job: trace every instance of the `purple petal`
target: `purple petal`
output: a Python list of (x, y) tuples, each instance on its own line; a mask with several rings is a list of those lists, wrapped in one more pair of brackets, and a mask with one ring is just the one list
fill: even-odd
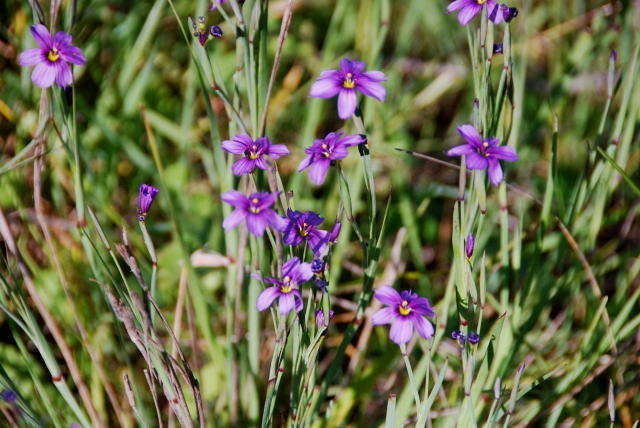
[(309, 177), (316, 185), (320, 185), (324, 183), (328, 170), (330, 166), (330, 162), (327, 160), (322, 160), (322, 159), (313, 163), (309, 169)]
[(349, 147), (351, 146), (360, 144), (364, 142), (363, 136), (356, 134), (353, 135), (348, 135), (339, 139), (337, 143), (338, 145), (342, 147)]
[(47, 28), (44, 25), (38, 24), (30, 27), (31, 32), (37, 44), (43, 49), (49, 50), (51, 48), (53, 40)]
[(57, 74), (57, 70), (55, 66), (52, 66), (45, 62), (41, 62), (34, 67), (32, 74), (32, 80), (38, 87), (43, 88), (47, 88), (53, 85)]
[(248, 158), (241, 158), (234, 163), (232, 167), (232, 171), (234, 174), (239, 176), (253, 172), (256, 167), (256, 161)]
[(363, 71), (365, 67), (365, 63), (360, 61), (352, 60), (345, 58), (340, 61), (340, 66), (341, 70), (347, 72), (352, 72), (354, 75)]
[(266, 218), (261, 214), (250, 214), (246, 216), (246, 222), (249, 232), (256, 236), (260, 237), (264, 235), (265, 230), (268, 224)]
[(469, 143), (477, 147), (482, 146), (482, 138), (478, 132), (475, 127), (469, 124), (458, 126), (457, 130), (462, 137)]
[(392, 306), (398, 305), (402, 303), (402, 299), (400, 295), (396, 290), (391, 287), (385, 285), (378, 288), (375, 293), (375, 298), (384, 304)]
[(282, 144), (274, 144), (270, 146), (269, 151), (268, 153), (271, 158), (276, 159), (282, 156), (285, 156), (290, 154), (290, 152), (286, 145)]
[(362, 76), (364, 76), (368, 79), (372, 81), (377, 82), (386, 81), (387, 79), (386, 75), (381, 71), (375, 70), (371, 70), (373, 71), (368, 71), (363, 73)]
[(245, 143), (235, 139), (232, 140), (226, 140), (221, 143), (221, 147), (226, 151), (230, 153), (240, 155), (244, 154), (244, 152), (247, 146)]
[(291, 275), (292, 271), (300, 264), (300, 259), (297, 257), (293, 257), (285, 262), (282, 267), (281, 270), (282, 274), (286, 276), (287, 275)]
[(504, 16), (502, 12), (502, 7), (493, 1), (493, 6), (487, 2), (487, 15), (490, 20), (495, 24), (501, 24), (504, 20)]
[(231, 190), (221, 194), (221, 200), (237, 208), (246, 208), (248, 203), (247, 197), (242, 193), (235, 190)]
[(262, 170), (267, 170), (269, 169), (269, 165), (264, 157), (260, 157), (256, 159), (255, 160), (255, 166)]
[(514, 147), (506, 146), (501, 146), (497, 147), (493, 147), (488, 150), (489, 154), (498, 159), (507, 161), (512, 162), (519, 160), (519, 157), (515, 151)]
[(481, 10), (482, 6), (477, 4), (471, 3), (471, 4), (462, 9), (458, 15), (458, 20), (460, 24), (464, 26), (468, 24)]
[(256, 303), (256, 307), (260, 312), (268, 308), (278, 296), (282, 295), (281, 294), (279, 287), (268, 287), (260, 293), (257, 299)]
[(433, 325), (421, 316), (416, 316), (412, 318), (413, 325), (420, 336), (426, 339), (428, 339), (432, 337), (434, 333)]
[(406, 318), (402, 319), (396, 319), (392, 324), (390, 330), (390, 337), (392, 341), (399, 345), (404, 344), (410, 341), (413, 335), (413, 324), (411, 320)]
[(390, 307), (385, 307), (376, 312), (371, 318), (373, 325), (380, 325), (389, 324), (393, 322), (397, 317), (397, 315), (394, 309)]
[(223, 228), (226, 230), (231, 229), (238, 226), (246, 217), (246, 213), (239, 209), (235, 209), (226, 217), (223, 223)]
[(57, 71), (56, 79), (56, 83), (61, 87), (65, 87), (71, 85), (73, 81), (73, 76), (71, 71), (71, 67), (67, 63), (63, 61), (59, 61), (56, 65)]
[(295, 270), (294, 275), (295, 273), (296, 278), (299, 283), (308, 281), (309, 280), (314, 276), (313, 272), (311, 268), (311, 264), (309, 263), (301, 263)]
[(303, 308), (303, 301), (302, 296), (300, 290), (296, 290), (298, 289), (292, 291), (293, 296), (294, 294), (295, 308), (296, 312), (300, 312)]
[(486, 169), (489, 165), (487, 158), (475, 152), (473, 152), (467, 155), (466, 162), (466, 168), (473, 170)]
[(299, 172), (303, 170), (308, 167), (311, 163), (312, 159), (312, 156), (307, 156), (306, 158), (302, 160), (298, 167), (297, 171)]
[(54, 44), (60, 47), (65, 47), (72, 44), (72, 36), (69, 34), (63, 31), (59, 31), (53, 36), (53, 40)]
[(490, 181), (492, 185), (497, 186), (503, 179), (503, 172), (500, 163), (497, 159), (493, 158), (489, 158), (489, 163), (488, 172)]
[(461, 9), (466, 6), (469, 2), (469, 0), (456, 0), (448, 5), (447, 11), (450, 13)]
[(339, 82), (332, 78), (323, 78), (318, 80), (312, 85), (310, 93), (310, 97), (325, 98), (330, 98), (336, 96), (340, 91), (342, 87)]
[(341, 119), (345, 120), (350, 118), (354, 113), (356, 109), (356, 95), (355, 91), (351, 90), (341, 90), (338, 96), (338, 114)]
[(453, 147), (447, 153), (448, 156), (456, 156), (469, 155), (473, 153), (475, 153), (475, 148), (470, 144), (464, 144)]
[(270, 226), (279, 231), (283, 231), (286, 227), (288, 223), (287, 219), (280, 216), (272, 210), (270, 210), (264, 213), (267, 221)]
[(384, 101), (386, 93), (385, 87), (379, 83), (365, 79), (359, 79), (356, 88), (366, 95), (372, 97), (380, 101)]
[(85, 65), (86, 59), (81, 49), (75, 46), (66, 46), (60, 52), (61, 58), (65, 61), (77, 65)]
[(33, 66), (43, 61), (43, 56), (41, 48), (32, 48), (34, 49), (29, 49), (21, 53), (18, 58), (18, 64), (21, 66)]
[(282, 294), (279, 299), (279, 311), (281, 315), (287, 315), (290, 311), (296, 307), (295, 297), (293, 293), (286, 294)]

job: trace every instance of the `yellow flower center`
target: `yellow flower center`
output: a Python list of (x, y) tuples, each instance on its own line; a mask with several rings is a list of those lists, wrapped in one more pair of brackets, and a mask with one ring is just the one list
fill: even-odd
[(409, 304), (408, 301), (404, 300), (403, 301), (401, 305), (398, 310), (401, 315), (406, 316), (410, 314), (412, 310), (408, 305)]
[(48, 59), (53, 62), (56, 62), (60, 57), (60, 55), (58, 49), (54, 47), (48, 53)]
[(487, 0), (476, 0), (477, 2), (477, 4), (481, 5), (485, 4)]
[(257, 205), (259, 203), (259, 199), (254, 197), (254, 198), (251, 199), (251, 202), (254, 206), (249, 207), (249, 211), (255, 214), (257, 214), (261, 212), (261, 209), (258, 207), (254, 205)]
[[(345, 79), (343, 83), (343, 87), (348, 89), (352, 89), (355, 87), (355, 83), (353, 79), (353, 74), (351, 73), (347, 73), (345, 77)], [(487, 0), (483, 0), (485, 1)]]
[(290, 278), (291, 277), (287, 276), (283, 279), (285, 283), (286, 284), (279, 287), (281, 288), (281, 292), (287, 294), (291, 292), (292, 291), (292, 287), (290, 284), (289, 286)]
[(484, 149), (485, 148), (489, 147), (489, 143), (485, 141), (484, 141), (482, 145), (483, 145)]
[(255, 144), (251, 146), (251, 149), (249, 154), (249, 158), (252, 160), (254, 160), (260, 157), (261, 156), (257, 153), (258, 149), (256, 145)]

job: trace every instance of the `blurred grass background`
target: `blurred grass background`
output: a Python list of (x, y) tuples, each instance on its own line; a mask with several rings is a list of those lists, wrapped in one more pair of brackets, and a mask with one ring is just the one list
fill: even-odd
[[(549, 1), (515, 2), (521, 13), (511, 25), (516, 86), (510, 93), (519, 127), (510, 133), (522, 160), (506, 167), (508, 181), (541, 201), (547, 188), (555, 120), (558, 127), (553, 209), (583, 251), (604, 296), (608, 296), (607, 309), (620, 331), (616, 331), (617, 353), (603, 345), (606, 327), (592, 324), (601, 301), (590, 286), (590, 275), (559, 227), (541, 220), (540, 207), (518, 193), (510, 192), (511, 249), (517, 248), (521, 259), (505, 268), (500, 257), (497, 192), (489, 190), (489, 207), (478, 249), (487, 256), (487, 325), (494, 325), (506, 312), (510, 347), (502, 344), (498, 376), (510, 379), (521, 361), (528, 365), (522, 381), (531, 388), (519, 401), (514, 422), (523, 425), (603, 426), (609, 422), (606, 399), (612, 379), (619, 425), (629, 426), (640, 417), (640, 350), (638, 290), (639, 196), (617, 173), (604, 185), (593, 176), (597, 166), (606, 164), (594, 148), (612, 149), (622, 139), (628, 139), (628, 153), (613, 155), (633, 183), (639, 183), (638, 117), (640, 92), (637, 67), (629, 68), (638, 45), (639, 2)], [(275, 142), (288, 144), (293, 154), (278, 163), (286, 188), (294, 191), (297, 209), (314, 209), (333, 220), (338, 210), (338, 183), (335, 173), (321, 189), (310, 186), (306, 176), (294, 173), (304, 148), (315, 138), (340, 127), (333, 102), (309, 99), (310, 82), (325, 68), (334, 68), (341, 57), (360, 59), (388, 74), (386, 102), (367, 101), (364, 108), (380, 202), (391, 198), (388, 232), (380, 272), (395, 269), (398, 286), (414, 288), (437, 304), (444, 298), (451, 261), (451, 214), (457, 194), (457, 171), (395, 151), (399, 147), (444, 159), (446, 149), (460, 141), (454, 127), (470, 121), (473, 91), (466, 32), (446, 10), (446, 1), (311, 0), (294, 2), (293, 18), (272, 98), (266, 134)], [(170, 219), (169, 197), (188, 253), (203, 249), (225, 252), (219, 177), (211, 148), (230, 135), (213, 133), (203, 103), (210, 103), (221, 129), (230, 130), (220, 98), (202, 96), (189, 50), (166, 0), (133, 2), (115, 1), (63, 2), (58, 26), (70, 32), (87, 57), (87, 65), (75, 69), (78, 137), (87, 205), (96, 213), (111, 241), (117, 241), (121, 227), (129, 227), (132, 248), (145, 255), (143, 240), (135, 228), (138, 184), (160, 184), (140, 113), (143, 105), (158, 142), (166, 183), (147, 221), (159, 257), (158, 302), (172, 321), (180, 278), (181, 246)], [(36, 17), (29, 3), (10, 0), (1, 3), (0, 54), (0, 202), (20, 251), (48, 308), (61, 324), (101, 414), (112, 423), (116, 422), (80, 339), (33, 208), (33, 140), (38, 122), (40, 90), (30, 83), (30, 70), (17, 67), (17, 53), (33, 45), (28, 27)], [(88, 339), (120, 392), (123, 371), (135, 372), (139, 357), (131, 344), (126, 344), (91, 270), (77, 232), (72, 170), (64, 146), (53, 130), (48, 134), (43, 186), (44, 211), (80, 317), (90, 334)], [(375, 329), (350, 382), (339, 386), (328, 424), (360, 426), (382, 420), (388, 392), (400, 393), (405, 380), (402, 364), (382, 329)], [(47, 389), (54, 403), (59, 400), (34, 348), (18, 351), (15, 326), (0, 312), (0, 364), (36, 412), (42, 414), (42, 388)], [(213, 426), (229, 424), (226, 368), (201, 337), (184, 331), (184, 350), (193, 359)], [(230, 87), (236, 63), (234, 31), (205, 1), (175, 2), (180, 18), (202, 15), (225, 31), (224, 37), (207, 43), (206, 50)], [(224, 269), (199, 268), (196, 272), (216, 344), (225, 349)], [(358, 283), (360, 251), (345, 232), (334, 257), (332, 294), (350, 300)], [(450, 359), (443, 389), (447, 392), (434, 411), (445, 421), (455, 420), (455, 404), (463, 392), (455, 343), (445, 338), (434, 360)], [(285, 1), (270, 1), (266, 54), (273, 59)], [(603, 133), (598, 130), (607, 97), (607, 74), (611, 50), (617, 50), (615, 97)], [(353, 317), (348, 302), (339, 307), (322, 355), (329, 359), (344, 326)], [(270, 326), (264, 325), (260, 368), (268, 369)], [(8, 253), (2, 260), (3, 276), (21, 282)], [(622, 80), (630, 82), (629, 104), (619, 126), (615, 115), (624, 108)], [(344, 166), (358, 182), (357, 155), (351, 155)], [(440, 328), (458, 329), (452, 314), (450, 319), (439, 319)], [(394, 263), (391, 248), (396, 239), (401, 256)], [(489, 387), (481, 396), (490, 403), (493, 395)], [(499, 77), (501, 57), (492, 71)], [(72, 417), (61, 411), (63, 422)]]

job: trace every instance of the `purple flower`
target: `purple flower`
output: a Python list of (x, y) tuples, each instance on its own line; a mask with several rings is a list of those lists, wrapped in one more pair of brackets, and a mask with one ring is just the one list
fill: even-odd
[(257, 299), (256, 306), (259, 311), (265, 310), (278, 298), (279, 313), (286, 316), (293, 308), (298, 312), (302, 310), (303, 306), (302, 296), (298, 285), (309, 280), (313, 275), (310, 263), (300, 263), (299, 258), (295, 257), (286, 262), (282, 267), (282, 274), (281, 278), (276, 278), (266, 277), (264, 281), (274, 285), (261, 292)]
[(481, 11), (484, 4), (487, 4), (487, 11), (493, 11), (497, 4), (494, 0), (456, 0), (448, 5), (448, 13), (459, 11), (458, 16), (458, 20), (461, 25), (465, 26)]
[(473, 255), (475, 243), (475, 240), (473, 234), (469, 234), (466, 239), (465, 242), (465, 251), (467, 259), (471, 259)]
[(139, 188), (138, 221), (145, 221), (147, 215), (155, 198), (159, 192), (158, 188), (145, 184), (141, 184)]
[[(329, 326), (328, 325), (328, 321), (327, 321), (323, 310), (318, 308), (315, 312), (316, 322), (317, 327), (321, 328)], [(329, 310), (329, 320), (333, 319), (335, 312), (334, 310)]]
[(223, 31), (219, 26), (211, 25), (207, 30), (207, 25), (203, 16), (199, 16), (197, 22), (191, 18), (193, 30), (193, 34), (198, 40), (201, 46), (205, 46), (206, 43), (214, 38), (219, 38), (223, 36)]
[(286, 225), (285, 220), (270, 208), (275, 202), (277, 198), (277, 193), (257, 192), (247, 196), (238, 191), (232, 190), (222, 194), (220, 199), (236, 208), (223, 222), (223, 228), (226, 230), (236, 227), (244, 220), (250, 233), (256, 236), (263, 236), (265, 230), (268, 225), (272, 226), (275, 230), (280, 230)]
[(328, 70), (324, 71), (312, 86), (310, 94), (312, 97), (325, 98), (331, 98), (338, 95), (338, 114), (341, 119), (348, 119), (354, 114), (357, 105), (356, 96), (357, 91), (381, 101), (385, 101), (386, 89), (379, 83), (388, 79), (382, 71), (364, 71), (365, 66), (364, 62), (341, 59), (339, 70)]
[(297, 246), (303, 243), (308, 243), (315, 255), (323, 255), (328, 246), (328, 232), (317, 228), (325, 219), (313, 211), (302, 212), (289, 209), (287, 213), (288, 224), (283, 229), (283, 242), (288, 245)]
[(336, 161), (347, 157), (349, 147), (366, 142), (361, 135), (350, 135), (344, 136), (339, 132), (331, 132), (322, 139), (316, 139), (311, 146), (305, 149), (305, 152), (308, 156), (299, 164), (298, 171), (301, 171), (309, 167), (309, 178), (317, 185), (324, 183), (329, 167)]
[(411, 340), (415, 328), (420, 336), (427, 339), (433, 336), (434, 332), (434, 328), (430, 322), (425, 319), (426, 316), (433, 317), (435, 314), (430, 305), (427, 299), (407, 290), (400, 293), (388, 286), (383, 286), (378, 288), (375, 294), (375, 298), (388, 306), (376, 312), (372, 318), (372, 323), (376, 325), (391, 324), (390, 333), (390, 337), (392, 341), (399, 345), (407, 343)]
[(0, 392), (0, 400), (1, 400), (9, 404), (14, 404), (18, 397), (16, 392), (10, 389), (5, 389)]
[(71, 85), (73, 81), (73, 75), (69, 64), (85, 65), (85, 57), (81, 49), (72, 45), (72, 36), (65, 32), (59, 31), (52, 37), (47, 29), (44, 25), (38, 24), (30, 27), (32, 35), (39, 47), (27, 50), (21, 53), (18, 58), (19, 65), (27, 67), (34, 66), (31, 78), (36, 85), (41, 88), (47, 88), (53, 85), (54, 81), (58, 86), (63, 87)]
[(499, 139), (495, 138), (487, 138), (483, 139), (478, 132), (472, 125), (467, 124), (458, 127), (457, 129), (460, 134), (468, 143), (456, 146), (446, 153), (450, 156), (466, 156), (466, 167), (471, 170), (488, 169), (490, 181), (496, 187), (503, 179), (503, 172), (500, 163), (500, 159), (511, 163), (520, 159), (512, 147), (499, 145)]
[(475, 345), (479, 343), (480, 339), (480, 335), (474, 332), (470, 332), (468, 336), (468, 341), (471, 345)]
[(236, 135), (232, 140), (227, 140), (222, 142), (222, 147), (226, 152), (244, 156), (233, 164), (232, 170), (235, 175), (241, 175), (251, 173), (257, 167), (263, 170), (267, 170), (268, 166), (266, 156), (276, 159), (289, 154), (288, 148), (283, 144), (272, 144), (268, 137), (260, 137), (254, 141), (251, 137), (245, 134)]

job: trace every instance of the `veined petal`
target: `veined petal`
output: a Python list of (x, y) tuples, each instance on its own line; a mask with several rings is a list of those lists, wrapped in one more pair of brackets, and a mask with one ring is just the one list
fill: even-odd
[(262, 237), (268, 224), (266, 218), (261, 214), (248, 214), (246, 217), (246, 222), (249, 232), (255, 236)]
[(498, 159), (507, 161), (512, 162), (519, 160), (519, 157), (512, 146), (499, 146), (488, 149), (488, 153)]
[(282, 232), (286, 227), (288, 223), (287, 219), (282, 217), (272, 210), (265, 211), (265, 216), (270, 226), (275, 229)]
[(37, 24), (30, 27), (31, 32), (37, 44), (43, 49), (49, 50), (52, 46), (53, 41), (51, 36), (48, 30), (43, 24)]
[(397, 315), (394, 309), (390, 307), (386, 307), (377, 311), (371, 318), (372, 324), (375, 325), (380, 325), (389, 324), (393, 322), (397, 317)]
[(477, 147), (482, 147), (482, 138), (474, 126), (469, 124), (465, 124), (458, 127), (457, 130), (462, 137), (469, 143)]
[(413, 325), (420, 336), (426, 339), (428, 339), (432, 337), (434, 333), (434, 329), (433, 325), (421, 316), (417, 315), (412, 318)]
[(320, 159), (313, 163), (309, 169), (309, 177), (316, 185), (320, 185), (324, 183), (328, 170), (330, 166), (330, 162), (328, 160), (324, 160)]
[(375, 293), (375, 298), (384, 304), (391, 306), (398, 305), (402, 303), (402, 299), (400, 295), (396, 290), (389, 286), (384, 285), (378, 288)]
[(341, 138), (336, 142), (341, 146), (349, 147), (355, 145), (357, 145), (364, 142), (364, 140), (362, 136), (357, 134), (352, 134), (354, 135), (348, 135)]
[(448, 156), (456, 156), (469, 155), (475, 153), (475, 148), (470, 144), (463, 144), (454, 147), (450, 149), (447, 153)]
[(354, 114), (357, 105), (356, 100), (356, 94), (354, 90), (341, 90), (338, 96), (338, 114), (340, 118), (344, 120), (350, 118)]
[(384, 72), (377, 70), (371, 70), (373, 71), (369, 71), (362, 73), (362, 76), (364, 76), (369, 79), (376, 82), (384, 81), (388, 80)]
[(244, 220), (246, 216), (245, 212), (239, 209), (235, 209), (226, 217), (223, 223), (223, 228), (226, 230), (236, 227)]
[(285, 276), (289, 275), (290, 276), (292, 272), (300, 263), (300, 259), (297, 257), (292, 257), (292, 258), (286, 261), (283, 265), (281, 269), (282, 275)]
[(450, 13), (461, 9), (466, 6), (469, 2), (469, 0), (456, 0), (448, 5), (447, 11)]
[(302, 296), (300, 290), (295, 289), (297, 290), (292, 290), (292, 293), (294, 297), (295, 307), (296, 312), (300, 312), (303, 308), (303, 301)]
[(310, 165), (312, 161), (312, 155), (310, 155), (308, 156), (302, 160), (298, 167), (297, 171), (300, 172), (302, 171)]
[(468, 24), (481, 10), (482, 6), (473, 3), (468, 5), (461, 10), (458, 15), (458, 20), (460, 24), (464, 26)]
[(276, 159), (282, 156), (285, 156), (290, 154), (290, 152), (286, 145), (282, 144), (274, 144), (270, 146), (268, 155), (274, 159)]
[(391, 324), (390, 333), (390, 337), (392, 341), (399, 345), (404, 344), (410, 341), (413, 335), (413, 324), (410, 319), (406, 318), (400, 318), (402, 319), (397, 319)]
[(279, 301), (279, 311), (281, 315), (287, 315), (291, 310), (295, 308), (296, 304), (295, 299), (293, 293), (288, 293), (286, 294), (281, 294)]
[(294, 269), (293, 275), (296, 280), (296, 282), (300, 283), (305, 282), (309, 280), (313, 277), (313, 272), (311, 268), (311, 263), (302, 263)]
[(374, 98), (380, 101), (384, 101), (386, 94), (386, 88), (382, 85), (374, 81), (370, 81), (365, 79), (359, 79), (356, 86), (362, 93), (366, 95)]
[(247, 197), (242, 193), (235, 190), (231, 190), (221, 194), (221, 200), (237, 208), (246, 208), (248, 203)]
[(63, 61), (60, 61), (55, 64), (57, 74), (56, 75), (56, 83), (61, 87), (65, 87), (71, 85), (73, 81), (73, 76), (69, 64)]
[(69, 34), (63, 31), (59, 31), (53, 36), (53, 40), (54, 44), (60, 47), (64, 47), (67, 45), (71, 45), (72, 41), (72, 36)]
[(503, 172), (499, 160), (495, 158), (489, 158), (488, 164), (489, 162), (488, 172), (490, 181), (493, 186), (497, 186), (503, 179)]
[(81, 49), (75, 46), (65, 46), (60, 52), (61, 58), (65, 61), (77, 65), (85, 65), (86, 59)]
[(233, 154), (242, 155), (247, 148), (246, 144), (238, 140), (235, 139), (231, 140), (226, 140), (221, 143), (221, 147), (226, 151)]
[(34, 49), (29, 49), (21, 53), (18, 58), (18, 64), (21, 66), (33, 66), (43, 61), (43, 51), (39, 48), (32, 48)]
[(339, 82), (332, 78), (324, 78), (318, 80), (314, 82), (311, 88), (310, 95), (311, 97), (326, 98), (330, 98), (336, 96), (341, 91), (341, 86)]
[(281, 293), (279, 287), (268, 287), (260, 293), (257, 299), (256, 304), (256, 308), (260, 311), (266, 310)]
[(232, 172), (238, 176), (251, 173), (256, 167), (256, 161), (246, 158), (241, 158), (234, 163), (232, 167)]
[(32, 80), (38, 87), (43, 88), (47, 88), (53, 85), (57, 74), (57, 70), (55, 66), (52, 66), (45, 62), (40, 62), (34, 67), (32, 74)]
[(466, 161), (466, 167), (471, 170), (487, 169), (489, 165), (487, 158), (479, 154), (474, 151), (467, 156)]

